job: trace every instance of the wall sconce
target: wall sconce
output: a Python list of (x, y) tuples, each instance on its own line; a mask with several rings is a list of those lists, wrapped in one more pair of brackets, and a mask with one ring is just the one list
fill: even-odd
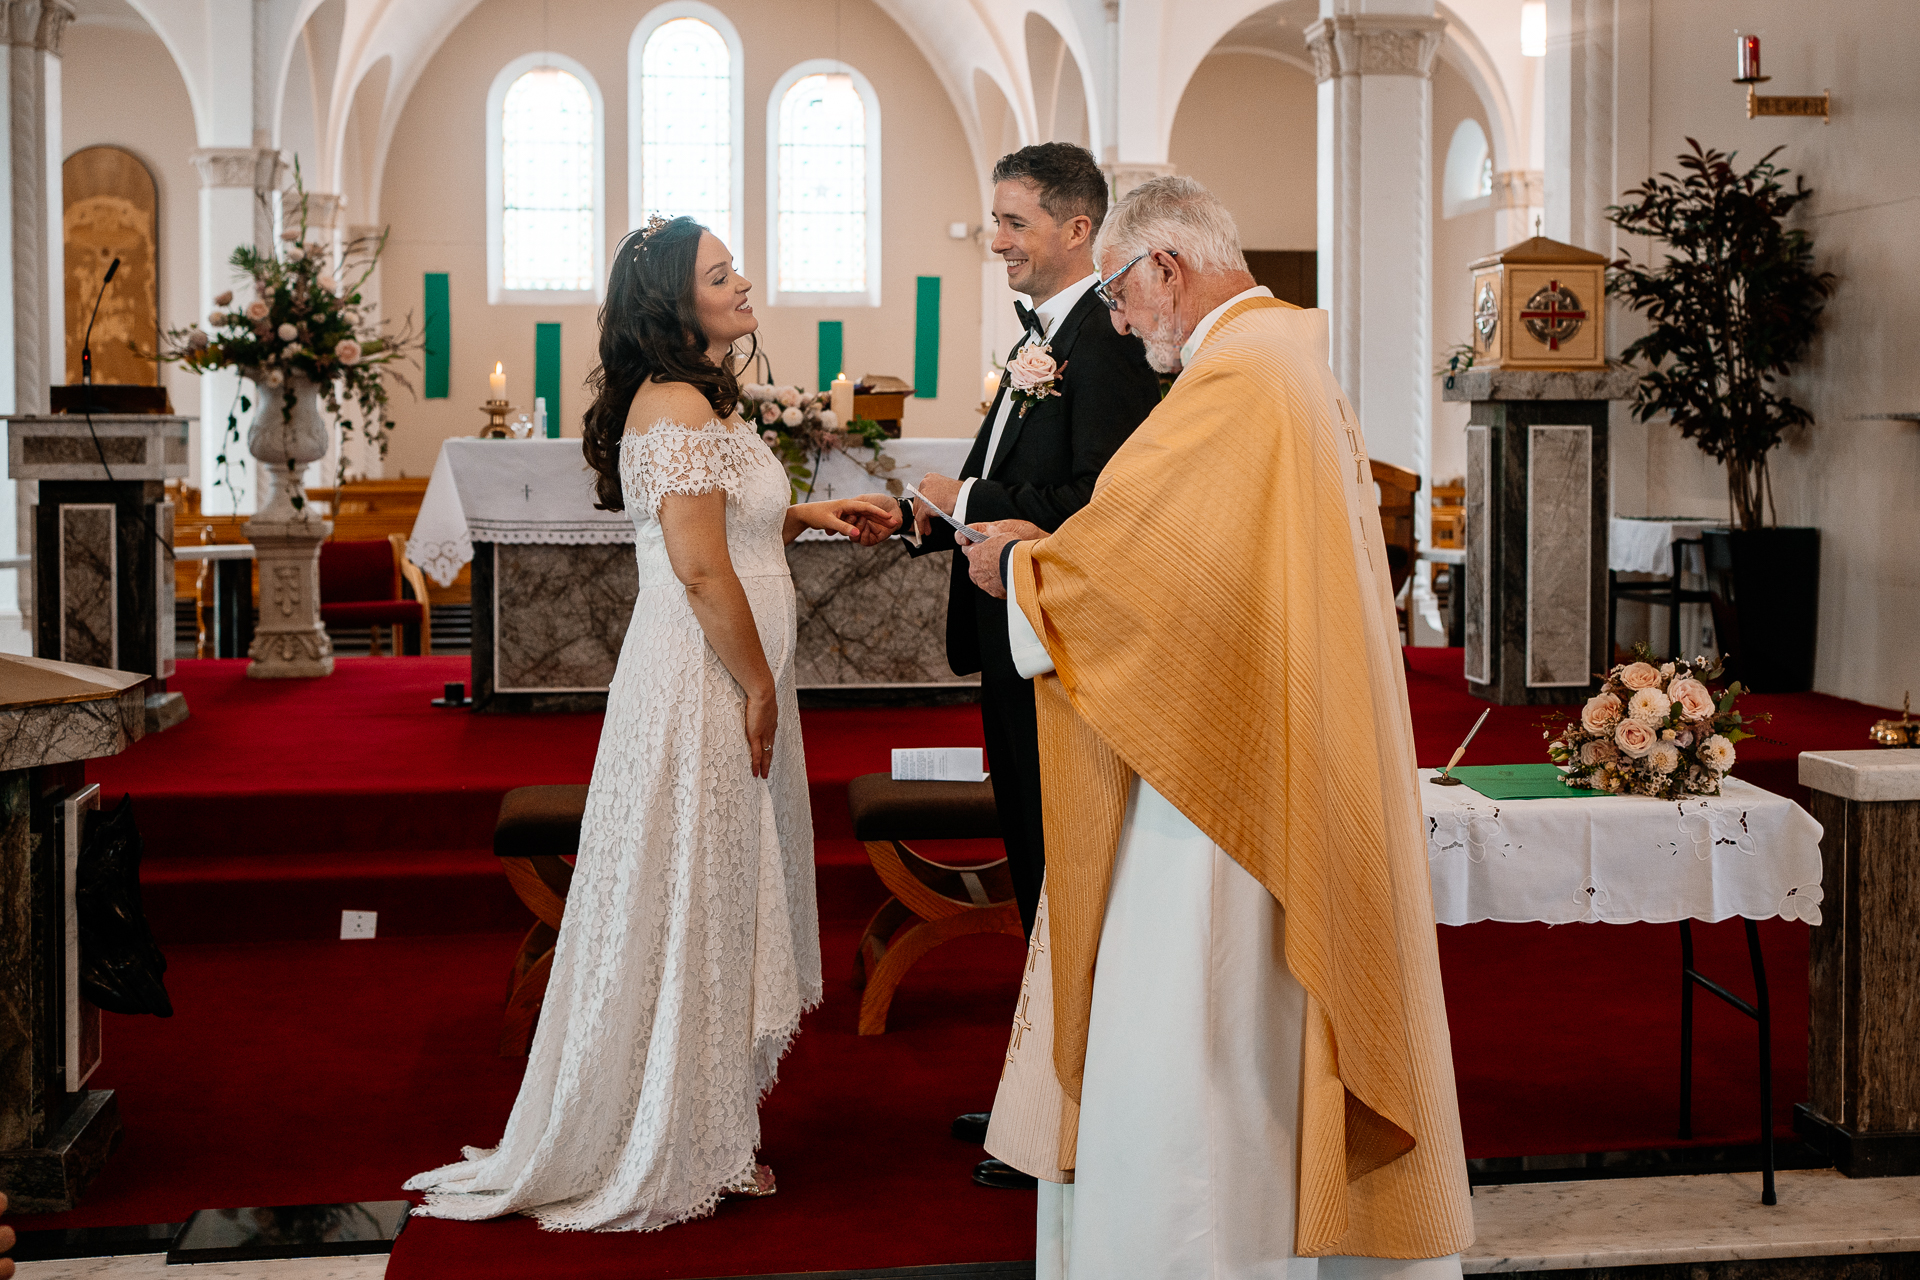
[(1751, 120), (1760, 116), (1805, 117), (1820, 117), (1824, 123), (1830, 122), (1830, 90), (1816, 96), (1771, 96), (1758, 94), (1754, 86), (1770, 81), (1770, 77), (1761, 74), (1761, 47), (1759, 34), (1736, 32), (1738, 74), (1733, 82), (1745, 85), (1747, 90), (1747, 118)]

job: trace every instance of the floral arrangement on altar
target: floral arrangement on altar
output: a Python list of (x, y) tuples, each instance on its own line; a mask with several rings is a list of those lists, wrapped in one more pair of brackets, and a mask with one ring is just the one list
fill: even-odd
[[(787, 469), (795, 502), (806, 500), (819, 464), (829, 451), (840, 451), (871, 475), (885, 480), (889, 491), (898, 496), (901, 483), (888, 477), (896, 461), (884, 454), (885, 431), (874, 419), (855, 418), (843, 425), (831, 407), (831, 392), (806, 393), (800, 387), (767, 383), (741, 383), (739, 390), (739, 410), (743, 419), (760, 427), (763, 438)], [(851, 447), (864, 447), (872, 451), (872, 460), (864, 461), (846, 451)]]
[[(394, 421), (388, 415), (390, 379), (412, 389), (394, 366), (423, 345), (408, 323), (396, 329), (380, 321), (360, 292), (384, 250), (385, 235), (349, 238), (336, 254), (328, 245), (308, 238), (305, 192), (297, 180), (290, 208), (299, 209), (300, 225), (283, 230), (274, 253), (243, 245), (234, 251), (230, 263), (252, 283), (253, 299), (235, 308), (233, 291), (217, 294), (205, 328), (197, 325), (167, 331), (161, 357), (199, 373), (233, 367), (263, 390), (281, 394), (283, 413), (291, 419), (303, 389), (317, 389), (327, 414), (339, 424), (344, 438), (356, 425), (341, 415), (344, 403), (357, 406), (361, 436), (384, 457)], [(217, 461), (224, 469), (241, 430), (239, 416), (253, 408), (250, 399), (242, 394), (227, 419), (226, 439)]]
[(1641, 645), (1635, 662), (1618, 665), (1606, 674), (1602, 689), (1585, 703), (1577, 721), (1569, 722), (1547, 748), (1550, 758), (1563, 768), (1567, 787), (1668, 799), (1719, 794), (1721, 781), (1735, 763), (1735, 743), (1750, 736), (1734, 704), (1743, 689), (1734, 681), (1716, 696), (1706, 682), (1720, 676), (1720, 664), (1704, 657), (1655, 665), (1650, 651)]

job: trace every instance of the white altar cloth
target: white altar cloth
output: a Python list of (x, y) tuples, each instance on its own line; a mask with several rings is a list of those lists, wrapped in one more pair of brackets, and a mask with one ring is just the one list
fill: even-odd
[(1486, 920), (1561, 923), (1789, 918), (1821, 924), (1821, 825), (1791, 800), (1728, 777), (1719, 797), (1694, 797), (1678, 802), (1632, 797), (1490, 800), (1466, 786), (1438, 787), (1432, 781), (1438, 770), (1422, 769), (1421, 790), (1436, 919), (1441, 924), (1462, 925)]
[[(1667, 575), (1672, 572), (1671, 543), (1681, 539), (1697, 539), (1703, 529), (1725, 527), (1726, 520), (1718, 518), (1651, 518), (1614, 516), (1609, 521), (1608, 567), (1617, 572), (1632, 572)], [(1696, 554), (1693, 563), (1685, 567), (1697, 572), (1701, 567)]]
[[(510, 440), (455, 438), (444, 441), (408, 541), (408, 557), (441, 586), (449, 586), (472, 557), (474, 540), (508, 544), (588, 545), (632, 542), (633, 526), (626, 513), (595, 510), (593, 480), (577, 438)], [(930, 470), (956, 477), (973, 443), (969, 437), (890, 440), (884, 453), (895, 460), (894, 477), (915, 481)], [(848, 497), (885, 488), (882, 480), (869, 475), (851, 456), (829, 454), (813, 479), (813, 498)], [(872, 454), (861, 447), (853, 452), (863, 462)], [(824, 538), (830, 536), (809, 530), (803, 537)]]

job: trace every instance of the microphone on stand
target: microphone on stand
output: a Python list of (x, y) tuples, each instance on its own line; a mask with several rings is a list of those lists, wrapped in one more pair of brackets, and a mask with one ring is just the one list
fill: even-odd
[(105, 292), (118, 270), (120, 259), (116, 256), (108, 266), (99, 287), (83, 340), (81, 357), (83, 380), (83, 412), (107, 481), (112, 484), (113, 478), (91, 418), (92, 404), (92, 359), (90, 339)]

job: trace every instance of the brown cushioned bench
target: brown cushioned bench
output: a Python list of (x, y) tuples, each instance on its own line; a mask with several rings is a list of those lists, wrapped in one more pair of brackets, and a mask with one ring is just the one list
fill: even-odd
[(946, 865), (920, 856), (904, 840), (999, 838), (1000, 833), (991, 782), (895, 781), (890, 774), (878, 773), (853, 778), (847, 790), (855, 836), (863, 842), (872, 865), (892, 895), (868, 924), (855, 955), (855, 986), (864, 988), (858, 1030), (861, 1035), (884, 1034), (892, 996), (911, 967), (930, 950), (956, 937), (976, 933), (1004, 933), (1025, 939), (1005, 858), (979, 866)]
[(500, 1057), (527, 1055), (547, 986), (555, 944), (573, 874), (573, 865), (566, 860), (576, 855), (588, 789), (584, 784), (526, 786), (511, 790), (503, 797), (494, 835), (494, 851), (514, 891), (537, 918), (523, 941), (510, 972), (506, 1013), (498, 1050)]

